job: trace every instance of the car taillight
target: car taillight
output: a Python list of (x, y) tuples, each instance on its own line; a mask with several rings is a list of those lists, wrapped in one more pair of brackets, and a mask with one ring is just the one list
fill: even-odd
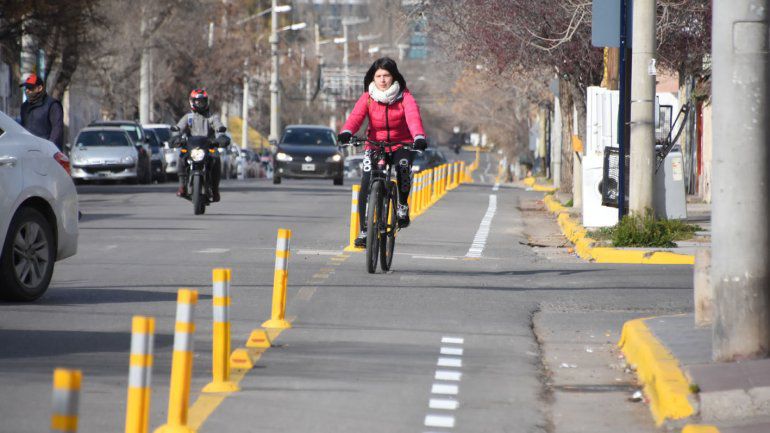
[(67, 156), (60, 152), (58, 152), (54, 155), (54, 159), (64, 168), (68, 175), (71, 175), (71, 172), (70, 161)]

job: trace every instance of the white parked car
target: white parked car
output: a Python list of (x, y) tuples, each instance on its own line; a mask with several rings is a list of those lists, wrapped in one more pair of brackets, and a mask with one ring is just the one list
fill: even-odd
[(0, 297), (10, 300), (25, 301), (35, 300), (47, 290), (53, 271), (55, 262), (74, 255), (77, 249), (78, 231), (78, 199), (75, 187), (69, 175), (69, 159), (50, 142), (33, 136), (8, 116), (0, 111), (0, 239), (3, 243), (0, 252)]

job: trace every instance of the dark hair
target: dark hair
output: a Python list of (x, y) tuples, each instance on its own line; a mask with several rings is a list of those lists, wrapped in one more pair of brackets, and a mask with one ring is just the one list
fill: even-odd
[(364, 92), (367, 92), (377, 70), (382, 69), (387, 70), (399, 84), (402, 92), (406, 89), (406, 81), (399, 71), (396, 62), (392, 59), (388, 57), (382, 57), (373, 62), (373, 63), (367, 72), (364, 79)]

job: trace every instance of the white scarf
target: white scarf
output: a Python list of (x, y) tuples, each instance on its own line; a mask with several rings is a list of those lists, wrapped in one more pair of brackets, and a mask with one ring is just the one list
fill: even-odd
[(369, 86), (368, 90), (370, 95), (375, 101), (389, 105), (393, 103), (400, 97), (401, 93), (400, 85), (398, 81), (394, 81), (391, 87), (384, 91), (379, 90), (376, 85), (374, 81), (372, 81)]

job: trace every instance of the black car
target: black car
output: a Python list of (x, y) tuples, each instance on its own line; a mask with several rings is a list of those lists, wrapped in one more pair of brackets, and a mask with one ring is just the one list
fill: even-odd
[(338, 148), (335, 133), (332, 129), (324, 126), (310, 125), (291, 125), (286, 127), (279, 143), (276, 147), (273, 156), (274, 171), (273, 184), (279, 184), (283, 178), (314, 178), (333, 179), (335, 185), (343, 185), (344, 176), (344, 156)]
[(93, 122), (88, 126), (107, 126), (120, 127), (126, 131), (136, 147), (138, 152), (142, 175), (139, 180), (142, 183), (148, 184), (152, 182), (151, 151), (149, 139), (141, 125), (137, 122), (128, 120), (112, 120), (110, 121), (97, 121)]
[(434, 147), (429, 147), (424, 151), (415, 155), (412, 166), (412, 171), (416, 173), (424, 170), (434, 168), (446, 163), (447, 159), (441, 151)]
[(152, 180), (161, 183), (165, 183), (167, 179), (165, 153), (165, 149), (162, 141), (154, 129), (145, 129), (145, 133), (149, 139), (149, 143), (151, 151), (151, 158)]

